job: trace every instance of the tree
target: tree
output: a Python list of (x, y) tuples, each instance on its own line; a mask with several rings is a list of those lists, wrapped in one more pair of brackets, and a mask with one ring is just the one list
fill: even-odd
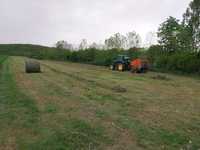
[(80, 42), (79, 49), (82, 50), (83, 50), (87, 48), (87, 40), (86, 39), (82, 39), (81, 44)]
[(56, 44), (56, 48), (61, 49), (63, 49), (65, 41), (58, 41)]
[(186, 12), (183, 16), (184, 20), (183, 18), (183, 24), (187, 27), (188, 31), (188, 37), (189, 35), (192, 39), (193, 41), (192, 45), (193, 43), (193, 48), (196, 49), (200, 50), (200, 1), (198, 0), (193, 0), (189, 5), (189, 6), (186, 11)]
[(125, 47), (126, 39), (127, 38), (119, 33), (117, 33), (115, 34), (109, 38), (105, 40), (105, 44), (108, 49), (113, 49), (114, 48), (121, 49)]
[(180, 49), (180, 43), (178, 37), (181, 31), (181, 25), (179, 24), (179, 20), (177, 20), (177, 19), (173, 17), (169, 17), (165, 22), (161, 24), (158, 30), (158, 36), (159, 40), (158, 42), (163, 46), (165, 51), (170, 52), (172, 52)]
[(62, 41), (58, 41), (56, 44), (56, 48), (61, 49), (65, 49), (72, 50), (73, 49), (73, 45), (67, 42), (68, 41), (60, 40)]
[(99, 45), (97, 43), (94, 42), (88, 47), (91, 48), (99, 49)]
[(151, 32), (153, 31), (149, 32), (148, 32), (146, 36), (145, 46), (148, 47), (149, 47), (157, 43), (157, 36), (156, 32)]
[(178, 40), (179, 38), (179, 44), (181, 49), (185, 51), (189, 51), (194, 50), (194, 44), (190, 28), (189, 27), (184, 25), (183, 23), (180, 27), (180, 31), (178, 35), (177, 36)]
[(126, 35), (126, 40), (127, 44), (126, 42), (126, 48), (127, 48), (130, 49), (128, 48), (140, 47), (141, 42), (141, 38), (139, 34), (138, 34), (134, 31), (130, 32), (129, 31)]

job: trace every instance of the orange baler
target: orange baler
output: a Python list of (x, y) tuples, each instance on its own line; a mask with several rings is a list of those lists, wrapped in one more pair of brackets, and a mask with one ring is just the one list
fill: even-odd
[(136, 59), (135, 59), (131, 61), (131, 71), (134, 72), (139, 73), (143, 73), (147, 72), (149, 68), (149, 64), (147, 60), (143, 59), (138, 59), (140, 58)]

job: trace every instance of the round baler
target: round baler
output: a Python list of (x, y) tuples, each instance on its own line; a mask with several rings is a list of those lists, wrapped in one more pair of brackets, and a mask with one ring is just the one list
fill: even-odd
[(142, 59), (138, 58), (139, 59), (135, 59), (131, 61), (131, 71), (134, 73), (146, 73), (147, 72), (149, 68), (149, 64), (147, 60), (146, 59)]

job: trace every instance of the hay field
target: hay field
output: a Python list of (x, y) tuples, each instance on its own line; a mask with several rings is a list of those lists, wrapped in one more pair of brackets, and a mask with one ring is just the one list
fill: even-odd
[(9, 57), (4, 61), (5, 57), (0, 56), (1, 63), (0, 74), (0, 149), (5, 150), (135, 150), (166, 150), (187, 149), (196, 150), (200, 148), (200, 80), (195, 78), (175, 75), (165, 74), (150, 72), (146, 74), (132, 74), (128, 72), (113, 72), (103, 67), (65, 62), (47, 61), (40, 61), (42, 69), (42, 74), (26, 74), (24, 70), (24, 62), (26, 58), (22, 57)]

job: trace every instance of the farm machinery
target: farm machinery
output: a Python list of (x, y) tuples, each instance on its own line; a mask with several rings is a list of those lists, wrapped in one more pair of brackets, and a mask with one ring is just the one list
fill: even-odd
[(125, 55), (118, 55), (117, 59), (115, 59), (110, 67), (111, 70), (122, 71), (127, 71), (131, 69), (130, 66), (130, 62), (131, 62), (129, 57), (128, 57)]
[(116, 58), (118, 59), (115, 59), (110, 67), (111, 70), (122, 71), (130, 71), (134, 73), (146, 73), (148, 70), (149, 69), (149, 65), (148, 60), (139, 58), (131, 60), (130, 57), (129, 57), (125, 55), (120, 55)]

